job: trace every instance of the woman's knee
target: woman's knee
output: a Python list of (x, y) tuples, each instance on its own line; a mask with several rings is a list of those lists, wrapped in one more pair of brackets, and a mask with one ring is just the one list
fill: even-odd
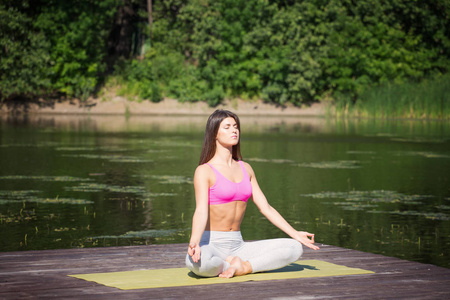
[(289, 259), (287, 259), (293, 262), (294, 262), (300, 259), (303, 253), (303, 248), (301, 243), (293, 239), (287, 239), (288, 246), (287, 244), (285, 248), (285, 249), (289, 249), (288, 253)]
[(188, 254), (186, 257), (186, 267), (192, 272), (196, 275), (202, 277), (215, 277), (219, 275), (225, 268), (225, 264), (220, 262), (219, 262), (217, 258), (210, 258), (209, 260), (203, 259), (203, 264), (201, 258), (196, 264)]
[(303, 247), (301, 243), (295, 240), (292, 240), (292, 249), (293, 253), (292, 254), (294, 259), (297, 260), (302, 256), (303, 252)]
[(190, 255), (188, 254), (187, 253), (185, 260), (186, 267), (191, 271), (193, 271), (195, 263), (193, 261)]
[(201, 260), (195, 263), (190, 255), (187, 255), (185, 260), (186, 266), (190, 271), (199, 276), (205, 276), (202, 274), (201, 265)]

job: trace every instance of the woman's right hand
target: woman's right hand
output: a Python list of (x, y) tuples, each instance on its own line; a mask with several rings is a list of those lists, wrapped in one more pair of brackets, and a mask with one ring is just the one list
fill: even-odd
[(192, 257), (192, 261), (193, 259), (194, 263), (197, 263), (200, 259), (200, 254), (201, 252), (200, 247), (198, 244), (194, 243), (190, 243), (189, 246), (188, 250), (188, 254)]
[(304, 245), (314, 250), (319, 250), (320, 248), (313, 243), (315, 243), (314, 238), (315, 235), (304, 231), (298, 231), (297, 230), (295, 239)]

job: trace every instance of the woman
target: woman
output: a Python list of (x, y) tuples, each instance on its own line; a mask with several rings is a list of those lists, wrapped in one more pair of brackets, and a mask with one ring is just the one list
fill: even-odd
[[(225, 278), (281, 268), (299, 259), (303, 252), (302, 244), (315, 250), (319, 249), (314, 243), (314, 235), (309, 233), (295, 230), (268, 202), (258, 184), (254, 172), (249, 164), (242, 162), (240, 151), (240, 124), (237, 115), (227, 110), (216, 110), (208, 119), (206, 127), (204, 142), (199, 165), (194, 173), (194, 183), (196, 206), (192, 224), (192, 231), (186, 258), (186, 266), (198, 276), (207, 277), (213, 277), (217, 276)], [(240, 232), (240, 227), (246, 210), (247, 202), (250, 197), (265, 217), (292, 238), (275, 239), (252, 242), (244, 242)]]

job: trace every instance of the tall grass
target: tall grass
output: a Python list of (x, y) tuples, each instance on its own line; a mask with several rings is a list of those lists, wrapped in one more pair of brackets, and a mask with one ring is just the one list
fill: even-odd
[(335, 107), (336, 115), (353, 117), (376, 118), (403, 118), (426, 119), (450, 119), (450, 75), (446, 74), (432, 79), (428, 79), (419, 83), (409, 82), (401, 84), (387, 84), (371, 88), (362, 93), (356, 101), (351, 101), (347, 96), (341, 96), (337, 97)]

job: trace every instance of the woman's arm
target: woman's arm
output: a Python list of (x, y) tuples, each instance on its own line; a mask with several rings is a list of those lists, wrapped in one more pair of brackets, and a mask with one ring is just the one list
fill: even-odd
[(194, 176), (194, 185), (196, 204), (196, 208), (193, 216), (191, 237), (189, 244), (188, 253), (192, 258), (194, 262), (198, 262), (200, 258), (200, 248), (199, 244), (207, 223), (208, 219), (208, 201), (209, 179), (209, 170), (207, 166), (203, 165), (196, 168)]
[(255, 176), (254, 172), (249, 164), (246, 164), (246, 168), (249, 174), (250, 175), (253, 193), (252, 197), (254, 202), (258, 208), (261, 213), (273, 224), (288, 235), (299, 242), (308, 247), (315, 250), (320, 248), (314, 245), (314, 234), (302, 231), (297, 231), (279, 214), (277, 210), (272, 207), (268, 202), (265, 196), (260, 188)]

